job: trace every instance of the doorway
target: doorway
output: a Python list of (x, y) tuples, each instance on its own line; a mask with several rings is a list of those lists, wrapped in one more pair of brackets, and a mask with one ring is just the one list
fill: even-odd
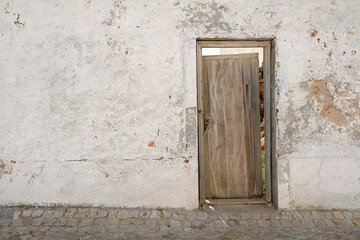
[[(197, 47), (198, 109), (199, 155), (199, 170), (200, 204), (237, 204), (267, 202), (273, 202), (277, 201), (274, 191), (276, 182), (276, 164), (273, 164), (275, 139), (273, 108), (274, 99), (273, 92), (274, 85), (272, 68), (274, 60), (274, 54), (272, 40), (241, 41), (197, 40)], [(263, 86), (260, 78), (263, 72)], [(263, 98), (259, 89), (263, 89)]]

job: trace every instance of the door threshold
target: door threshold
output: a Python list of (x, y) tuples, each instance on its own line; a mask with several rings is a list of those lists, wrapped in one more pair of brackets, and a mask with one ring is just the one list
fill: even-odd
[(269, 203), (262, 198), (253, 198), (251, 199), (205, 199), (205, 203), (209, 205), (264, 205)]

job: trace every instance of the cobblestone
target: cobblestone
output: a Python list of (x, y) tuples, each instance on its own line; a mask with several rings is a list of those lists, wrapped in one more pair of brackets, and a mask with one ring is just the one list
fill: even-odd
[(319, 210), (305, 211), (276, 210), (268, 206), (219, 207), (207, 208), (202, 210), (166, 209), (138, 209), (94, 208), (8, 208), (0, 208), (0, 239), (225, 239), (332, 239), (360, 239), (360, 215), (358, 210), (354, 211), (323, 211)]

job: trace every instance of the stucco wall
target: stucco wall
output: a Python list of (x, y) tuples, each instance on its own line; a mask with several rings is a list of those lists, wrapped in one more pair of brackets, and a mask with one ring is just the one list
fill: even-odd
[(275, 38), (276, 47), (277, 123), (277, 151), (279, 182), (279, 208), (360, 208), (360, 60), (360, 5), (355, 0), (283, 1), (156, 1), (122, 0), (50, 1), (29, 0), (25, 1), (0, 1), (0, 14), (0, 205), (27, 204), (51, 205), (56, 204), (120, 206), (175, 207), (195, 208), (198, 204), (198, 187), (196, 102), (196, 38)]

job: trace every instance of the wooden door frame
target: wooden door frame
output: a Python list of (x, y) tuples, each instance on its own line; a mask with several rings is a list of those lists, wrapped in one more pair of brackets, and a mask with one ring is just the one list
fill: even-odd
[(205, 198), (205, 194), (204, 165), (203, 148), (204, 142), (202, 133), (204, 129), (204, 121), (201, 121), (202, 117), (201, 109), (203, 109), (202, 68), (202, 48), (243, 48), (262, 47), (264, 50), (264, 105), (265, 127), (265, 174), (266, 202), (272, 202), (277, 208), (278, 204), (277, 173), (276, 150), (276, 122), (275, 91), (275, 48), (273, 39), (256, 39), (252, 40), (228, 39), (197, 39), (196, 45), (197, 49), (196, 57), (197, 67), (197, 85), (198, 107), (198, 130), (199, 152), (199, 198), (200, 206), (207, 204), (238, 204), (251, 203), (251, 200), (247, 201), (243, 199), (238, 201), (229, 199), (228, 201), (221, 201), (211, 200), (211, 202)]

